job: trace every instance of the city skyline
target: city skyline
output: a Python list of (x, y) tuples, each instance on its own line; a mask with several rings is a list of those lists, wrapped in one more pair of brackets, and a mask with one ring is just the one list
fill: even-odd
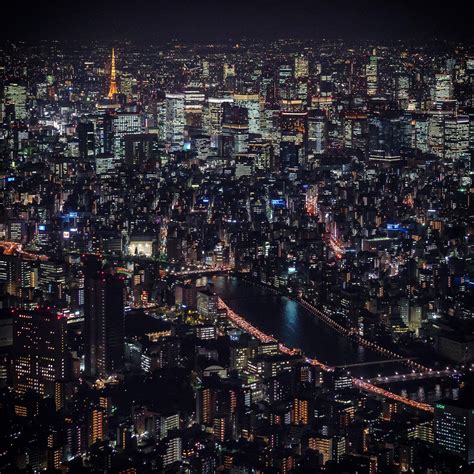
[[(0, 418), (0, 472), (109, 472), (121, 474), (174, 473), (190, 474), (435, 473), (472, 472), (474, 456), (474, 42), (468, 40), (456, 6), (399, 3), (395, 6), (341, 2), (324, 5), (303, 1), (290, 8), (285, 2), (238, 3), (219, 7), (214, 1), (130, 5), (120, 1), (81, 5), (81, 11), (57, 4), (22, 22), (21, 39), (15, 39), (13, 18), (0, 45)], [(321, 39), (326, 30), (334, 39)]]

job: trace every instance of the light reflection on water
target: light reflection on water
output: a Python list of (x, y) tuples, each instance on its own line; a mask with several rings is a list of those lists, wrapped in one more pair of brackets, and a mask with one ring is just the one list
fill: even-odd
[(400, 383), (388, 385), (389, 390), (396, 392), (405, 397), (415, 400), (431, 403), (438, 401), (445, 398), (456, 399), (459, 397), (459, 388), (448, 379), (443, 379), (440, 383), (432, 380), (424, 380), (422, 386), (420, 381), (413, 381), (402, 384)]
[[(291, 347), (301, 348), (307, 354), (333, 366), (363, 363), (384, 360), (381, 356), (349, 341), (319, 320), (297, 303), (287, 298), (279, 296), (262, 287), (253, 285), (233, 277), (218, 276), (209, 281), (214, 285), (215, 291), (225, 300), (227, 304), (257, 327)], [(448, 381), (425, 380), (423, 381), (401, 382), (387, 386), (392, 390), (410, 398), (429, 402), (433, 402), (445, 397), (456, 398), (458, 394)], [(392, 364), (374, 365), (349, 369), (353, 375), (365, 377), (373, 377), (379, 374), (386, 375), (393, 375), (397, 372), (403, 373), (408, 370), (399, 363)]]
[[(346, 339), (310, 313), (295, 301), (277, 295), (264, 288), (247, 283), (233, 277), (225, 277), (219, 276), (212, 279), (215, 291), (225, 300), (227, 304), (253, 324), (265, 332), (272, 335), (289, 346), (302, 349), (304, 353), (330, 365), (339, 366), (384, 360), (381, 356)], [(397, 370), (402, 372), (403, 368), (399, 363), (350, 369), (353, 375), (368, 377), (381, 373), (392, 375)]]

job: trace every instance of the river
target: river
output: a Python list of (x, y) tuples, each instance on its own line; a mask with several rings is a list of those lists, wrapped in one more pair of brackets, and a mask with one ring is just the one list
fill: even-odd
[[(217, 276), (208, 281), (214, 285), (214, 289), (231, 308), (255, 326), (290, 347), (300, 348), (306, 355), (313, 357), (331, 366), (340, 366), (376, 362), (385, 360), (382, 356), (347, 339), (320, 320), (296, 302), (285, 297), (276, 294), (261, 286), (252, 284), (235, 277)], [(440, 397), (438, 383), (431, 381), (400, 383), (391, 385), (392, 390), (414, 399), (423, 399), (432, 401)], [(349, 368), (352, 375), (366, 378), (375, 376), (380, 374), (386, 376), (408, 372), (408, 368), (396, 362), (385, 364), (374, 364)], [(447, 396), (442, 382), (442, 395)], [(426, 393), (422, 393), (426, 386)]]
[(309, 312), (298, 303), (286, 297), (277, 295), (261, 286), (253, 285), (234, 277), (217, 276), (211, 280), (215, 290), (231, 308), (261, 330), (272, 335), (278, 340), (290, 347), (300, 348), (307, 356), (314, 357), (330, 366), (339, 366), (369, 362), (380, 361), (384, 358), (376, 353), (354, 343), (345, 338)]

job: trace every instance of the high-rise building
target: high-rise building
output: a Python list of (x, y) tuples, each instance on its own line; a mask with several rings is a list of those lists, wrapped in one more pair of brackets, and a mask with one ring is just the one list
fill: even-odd
[(131, 74), (127, 73), (123, 73), (120, 77), (120, 88), (121, 92), (125, 97), (127, 101), (131, 101), (133, 97), (133, 91), (136, 81)]
[(234, 77), (236, 74), (235, 68), (235, 64), (225, 63), (224, 62), (223, 69), (223, 78), (224, 82), (231, 77)]
[(0, 387), (4, 387), (6, 384), (9, 377), (9, 373), (11, 353), (13, 345), (13, 312), (9, 311), (4, 313), (0, 313)]
[(405, 74), (400, 73), (395, 76), (395, 100), (400, 101), (405, 101), (409, 99), (410, 83), (410, 77)]
[(197, 312), (207, 318), (215, 318), (217, 314), (217, 308), (218, 298), (217, 294), (207, 290), (197, 291)]
[(363, 150), (367, 150), (368, 132), (368, 122), (366, 114), (358, 113), (346, 113), (343, 118), (343, 147)]
[(109, 175), (116, 167), (118, 163), (113, 154), (98, 154), (95, 158), (95, 169), (96, 175), (100, 176), (105, 175)]
[(94, 126), (93, 122), (89, 121), (80, 121), (77, 127), (77, 131), (79, 143), (79, 154), (80, 158), (84, 159), (95, 156), (95, 133)]
[(199, 389), (196, 395), (196, 418), (198, 423), (210, 426), (213, 423), (216, 409), (216, 403), (217, 393), (215, 387), (208, 384)]
[(208, 79), (210, 74), (210, 68), (209, 61), (203, 59), (201, 63), (202, 72), (202, 76), (204, 79)]
[(293, 68), (288, 64), (281, 64), (278, 70), (278, 86), (280, 90), (285, 88), (285, 84), (293, 75)]
[(435, 78), (434, 101), (447, 101), (452, 99), (453, 93), (453, 86), (452, 79), (451, 75), (447, 74), (436, 74)]
[(308, 440), (309, 448), (318, 451), (322, 456), (322, 463), (323, 465), (332, 460), (338, 461), (346, 452), (346, 442), (344, 437), (330, 436), (316, 436), (318, 437), (313, 437)]
[(369, 62), (366, 66), (367, 93), (368, 96), (376, 96), (378, 89), (378, 59), (374, 50), (373, 53), (369, 58)]
[(410, 306), (408, 322), (408, 328), (412, 331), (417, 335), (419, 334), (419, 331), (422, 325), (423, 314), (423, 310), (422, 306), (418, 305), (413, 305), (415, 306)]
[(26, 102), (27, 98), (26, 90), (25, 86), (14, 83), (6, 85), (4, 96), (6, 105), (12, 105), (14, 108), (15, 120), (23, 120), (27, 118)]
[(39, 273), (39, 287), (46, 292), (57, 295), (61, 294), (66, 282), (66, 271), (64, 263), (51, 260), (40, 262)]
[(295, 57), (294, 64), (294, 72), (295, 78), (299, 79), (302, 78), (307, 78), (309, 74), (309, 65), (307, 57), (303, 55), (299, 55)]
[(115, 115), (113, 119), (114, 143), (114, 153), (116, 158), (121, 159), (125, 159), (125, 137), (130, 135), (139, 134), (143, 132), (141, 117), (139, 113), (120, 112)]
[(20, 243), (25, 243), (27, 235), (27, 227), (25, 222), (21, 220), (11, 220), (8, 224), (8, 240)]
[(89, 414), (88, 427), (88, 442), (89, 446), (99, 441), (103, 441), (105, 439), (107, 432), (107, 419), (105, 411), (101, 408), (93, 408)]
[(97, 378), (107, 376), (118, 372), (123, 368), (124, 350), (124, 307), (125, 289), (122, 277), (102, 272), (100, 263), (93, 257), (85, 257), (84, 262), (84, 327), (85, 349), (85, 369), (88, 376)]
[(284, 142), (290, 142), (296, 145), (306, 145), (308, 121), (308, 112), (298, 112), (294, 111), (292, 112), (281, 112), (280, 116), (281, 136), (281, 140)]
[(427, 116), (416, 116), (412, 122), (414, 130), (413, 131), (413, 136), (412, 147), (421, 151), (426, 154), (429, 150), (429, 128), (430, 122)]
[(185, 110), (186, 124), (189, 126), (194, 126), (200, 128), (202, 125), (202, 117), (205, 100), (205, 94), (200, 90), (196, 88), (187, 88), (184, 93), (185, 97), (185, 104), (184, 102)]
[(234, 99), (226, 98), (217, 98), (209, 97), (207, 101), (207, 106), (204, 113), (204, 128), (206, 132), (210, 135), (211, 139), (211, 147), (217, 148), (217, 136), (221, 133), (222, 129), (223, 105), (225, 103), (232, 103)]
[(38, 285), (37, 276), (37, 269), (31, 261), (22, 259), (19, 255), (0, 255), (0, 288), (7, 294), (20, 296), (21, 289), (30, 288), (34, 288)]
[(181, 437), (177, 436), (171, 436), (164, 440), (165, 448), (165, 452), (162, 458), (164, 467), (168, 466), (172, 464), (181, 462), (182, 458), (182, 442)]
[(323, 154), (326, 148), (327, 132), (326, 118), (324, 112), (320, 111), (314, 111), (308, 115), (308, 150), (316, 154)]
[(248, 364), (249, 355), (249, 351), (248, 346), (236, 343), (230, 346), (230, 362), (229, 366), (231, 370), (236, 370), (241, 371), (247, 368)]
[(45, 310), (28, 310), (18, 309), (14, 315), (13, 328), (13, 383), (16, 393), (22, 395), (31, 390), (44, 397), (48, 396), (55, 398), (58, 407), (59, 400), (56, 399), (60, 390), (59, 385), (66, 379), (66, 320), (59, 314)]
[(186, 284), (178, 283), (175, 287), (175, 302), (177, 306), (181, 306), (192, 309), (196, 308), (196, 300), (197, 296), (196, 287), (190, 284)]
[(444, 153), (444, 130), (445, 112), (435, 110), (437, 111), (431, 111), (429, 116), (428, 135), (428, 142), (429, 150), (434, 154), (439, 157), (443, 157)]
[(406, 326), (408, 326), (410, 317), (410, 300), (407, 298), (403, 298), (399, 301), (399, 305), (400, 317), (403, 322)]
[(184, 145), (185, 117), (185, 95), (178, 93), (174, 94), (168, 92), (166, 95), (166, 112), (165, 135), (166, 142), (170, 146), (172, 150), (181, 150)]
[(253, 141), (249, 143), (248, 150), (248, 155), (253, 158), (254, 164), (255, 169), (265, 171), (267, 172), (273, 168), (274, 162), (274, 150), (272, 145), (270, 141), (263, 141)]
[(453, 400), (439, 402), (435, 406), (434, 424), (435, 440), (435, 447), (441, 451), (445, 451), (460, 457), (465, 461), (469, 463), (474, 462), (474, 406), (472, 399), (462, 398), (459, 401)]
[(148, 162), (159, 159), (159, 153), (160, 145), (158, 142), (158, 134), (145, 133), (143, 134), (134, 134), (125, 136), (125, 159), (127, 164), (140, 167), (142, 169)]
[(463, 156), (469, 155), (469, 117), (460, 115), (456, 117), (446, 117), (444, 125), (444, 158), (448, 160), (456, 160)]
[(223, 155), (230, 155), (232, 156), (239, 153), (246, 153), (248, 146), (248, 138), (249, 128), (248, 111), (245, 107), (241, 107), (226, 102), (223, 106), (222, 127), (222, 150)]
[(110, 113), (106, 113), (97, 117), (95, 121), (96, 125), (95, 127), (96, 135), (95, 143), (96, 147), (96, 155), (101, 154), (109, 154), (113, 153), (114, 149), (114, 115)]
[(274, 146), (274, 152), (278, 154), (280, 150), (279, 148), (281, 137), (280, 112), (280, 108), (277, 106), (266, 106), (263, 111), (261, 118), (262, 138), (271, 142)]
[(256, 134), (260, 134), (260, 98), (258, 94), (234, 94), (234, 100), (237, 106), (243, 107), (247, 109), (248, 121), (248, 129), (249, 133)]
[(292, 424), (296, 424), (296, 425), (300, 424), (307, 425), (309, 421), (309, 401), (305, 399), (295, 398), (292, 403), (291, 420)]

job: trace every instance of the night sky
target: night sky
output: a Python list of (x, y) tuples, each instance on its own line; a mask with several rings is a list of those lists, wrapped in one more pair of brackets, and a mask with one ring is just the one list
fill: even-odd
[(465, 39), (473, 36), (468, 1), (454, 0), (433, 1), (421, 0), (364, 0), (360, 1), (330, 0), (322, 2), (317, 0), (236, 0), (231, 1), (205, 0), (146, 1), (142, 0), (76, 0), (72, 1), (56, 0), (24, 0), (20, 2), (6, 2), (2, 7), (0, 37), (8, 39), (47, 39), (56, 38), (101, 39), (162, 40), (173, 38), (195, 41), (224, 39), (230, 37), (255, 37), (265, 39), (280, 37), (298, 37), (390, 40), (410, 38), (421, 39), (441, 38)]

